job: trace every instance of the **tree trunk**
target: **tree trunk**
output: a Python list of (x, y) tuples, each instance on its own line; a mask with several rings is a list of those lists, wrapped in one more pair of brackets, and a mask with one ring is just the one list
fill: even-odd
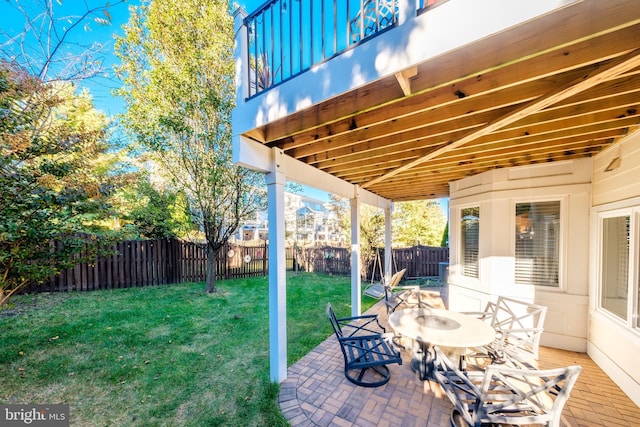
[(211, 245), (207, 245), (207, 260), (206, 283), (206, 289), (207, 293), (213, 293), (217, 292), (216, 284), (217, 264), (217, 255), (218, 251), (214, 249)]

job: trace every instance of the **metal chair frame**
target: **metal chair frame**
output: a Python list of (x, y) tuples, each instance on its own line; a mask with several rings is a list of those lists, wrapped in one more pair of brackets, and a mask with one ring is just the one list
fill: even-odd
[(540, 424), (552, 427), (559, 427), (562, 411), (578, 378), (582, 368), (577, 365), (545, 370), (521, 369), (498, 365), (491, 365), (483, 372), (460, 371), (436, 346), (434, 378), (442, 387), (454, 406), (451, 418), (451, 425), (457, 427), (461, 425), (477, 427), (488, 424), (504, 424), (517, 425)]
[(420, 287), (416, 285), (409, 285), (405, 286), (399, 285), (407, 269), (402, 269), (394, 274), (385, 286), (385, 306), (388, 314), (390, 314), (399, 308), (406, 308), (421, 307), (422, 305), (420, 291)]
[[(330, 303), (327, 303), (326, 312), (340, 345), (345, 364), (344, 371), (346, 378), (356, 385), (368, 387), (377, 387), (386, 384), (390, 378), (390, 372), (386, 364), (402, 364), (401, 354), (394, 348), (391, 336), (387, 336), (385, 328), (379, 322), (377, 315), (365, 315), (341, 318), (337, 318)], [(349, 333), (344, 332), (349, 329)]]
[(496, 302), (489, 302), (483, 312), (471, 312), (466, 314), (474, 315), (491, 323), (497, 333), (496, 340), (481, 350), (491, 356), (494, 362), (501, 363), (507, 362), (511, 359), (520, 364), (527, 363), (530, 359), (538, 359), (540, 341), (544, 328), (543, 328), (547, 310), (546, 306), (530, 303), (506, 297), (500, 296)]

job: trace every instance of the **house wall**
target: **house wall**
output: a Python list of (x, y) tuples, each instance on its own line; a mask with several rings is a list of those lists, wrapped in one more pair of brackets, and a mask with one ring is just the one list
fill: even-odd
[[(483, 309), (489, 300), (494, 300), (498, 295), (507, 296), (548, 306), (541, 344), (564, 349), (583, 352), (587, 350), (589, 237), (589, 218), (591, 203), (591, 181), (592, 159), (576, 160), (494, 170), (450, 183), (450, 242), (449, 303), (451, 309), (459, 311), (477, 311)], [(561, 226), (559, 287), (524, 285), (515, 283), (515, 203), (523, 202), (550, 201), (559, 200), (561, 204)], [(479, 278), (470, 278), (461, 275), (459, 237), (460, 212), (464, 207), (480, 206)]]
[[(595, 157), (593, 161), (593, 203), (591, 219), (591, 254), (589, 292), (590, 296), (589, 307), (589, 329), (588, 354), (640, 407), (640, 369), (638, 369), (637, 356), (640, 352), (640, 332), (638, 328), (633, 329), (619, 319), (598, 308), (599, 280), (600, 215), (619, 210), (640, 209), (640, 134), (636, 132), (628, 138)], [(631, 232), (636, 245), (632, 247), (630, 255), (633, 281), (638, 281), (640, 234)], [(607, 172), (605, 170), (616, 158), (620, 159), (619, 167)]]
[[(600, 264), (600, 215), (610, 212), (634, 210), (634, 215), (640, 215), (640, 133), (636, 132), (593, 158), (491, 171), (451, 183), (450, 217), (450, 241), (449, 304), (451, 309), (462, 311), (478, 311), (499, 294), (546, 305), (548, 309), (542, 345), (587, 353), (621, 388), (640, 407), (640, 371), (637, 367), (637, 356), (640, 352), (640, 330), (598, 308)], [(561, 199), (561, 286), (557, 290), (514, 284), (514, 270), (513, 243), (515, 236), (514, 206), (516, 202), (546, 200)], [(477, 280), (461, 275), (459, 239), (460, 208), (480, 206), (479, 276)], [(640, 232), (632, 224), (631, 236), (638, 244), (631, 250), (632, 276), (637, 283), (640, 271)], [(640, 299), (640, 295), (633, 294), (632, 298)], [(614, 170), (604, 171), (612, 165)]]

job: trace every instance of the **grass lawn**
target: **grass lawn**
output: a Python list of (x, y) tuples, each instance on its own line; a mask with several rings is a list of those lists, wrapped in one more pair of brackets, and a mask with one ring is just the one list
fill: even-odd
[[(41, 294), (14, 297), (14, 309), (0, 311), (0, 402), (34, 404), (69, 403), (72, 426), (272, 426), (287, 425), (277, 405), (278, 385), (269, 382), (268, 299), (268, 278), (218, 281), (218, 293), (208, 296), (202, 283), (78, 293)], [(350, 315), (350, 278), (301, 273), (290, 275), (287, 282), (288, 352), (290, 366), (333, 332), (323, 310), (330, 301), (339, 316)], [(363, 311), (376, 302), (366, 297), (363, 302)]]

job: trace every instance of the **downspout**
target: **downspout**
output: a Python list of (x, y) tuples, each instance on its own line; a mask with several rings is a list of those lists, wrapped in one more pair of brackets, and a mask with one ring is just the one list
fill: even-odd
[(359, 316), (361, 313), (361, 278), (360, 274), (361, 268), (360, 245), (360, 204), (359, 187), (355, 185), (354, 192), (354, 197), (350, 200), (351, 214), (351, 288), (352, 316)]
[(393, 273), (392, 258), (392, 220), (393, 204), (389, 204), (388, 206), (384, 208), (385, 224), (385, 255), (384, 276), (383, 280), (387, 281), (387, 278), (390, 278)]

